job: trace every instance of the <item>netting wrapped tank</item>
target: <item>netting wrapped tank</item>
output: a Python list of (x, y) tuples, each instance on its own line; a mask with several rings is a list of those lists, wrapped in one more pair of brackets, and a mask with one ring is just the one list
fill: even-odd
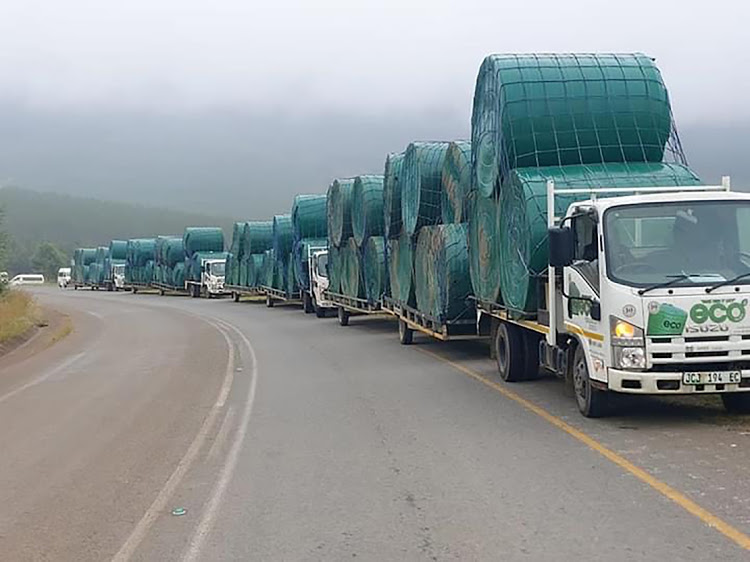
[(349, 238), (345, 244), (341, 246), (339, 255), (341, 292), (347, 296), (355, 298), (360, 298), (364, 297), (364, 284), (362, 278), (362, 260), (360, 250), (353, 238)]
[(109, 250), (110, 258), (114, 260), (126, 260), (127, 240), (112, 240), (109, 246)]
[(394, 300), (407, 305), (413, 305), (415, 301), (413, 280), (414, 264), (414, 255), (413, 242), (412, 238), (404, 233), (400, 237), (389, 240), (387, 253), (390, 290), (391, 296)]
[(340, 253), (340, 249), (334, 246), (329, 245), (328, 252), (327, 270), (329, 281), (329, 290), (333, 293), (341, 293), (341, 286), (340, 282), (341, 274)]
[(408, 146), (404, 157), (399, 184), (401, 188), (401, 214), (403, 230), (412, 237), (422, 226), (438, 224), (442, 219), (441, 207), (442, 173), (443, 166), (449, 143), (445, 142), (413, 142)]
[(186, 256), (191, 258), (195, 252), (224, 252), (224, 237), (222, 229), (218, 227), (186, 227), (183, 237), (183, 240)]
[(385, 239), (381, 236), (373, 236), (368, 238), (363, 251), (363, 273), (365, 288), (365, 296), (370, 303), (378, 302), (383, 296), (387, 294), (388, 284), (386, 261), (386, 252)]
[(327, 202), (328, 236), (331, 246), (338, 247), (352, 235), (351, 210), (351, 202), (354, 179), (336, 179), (332, 183), (329, 189)]
[(242, 233), (241, 258), (253, 254), (260, 254), (271, 248), (273, 243), (273, 221), (249, 221), (244, 223), (244, 227)]
[(293, 231), (291, 218), (291, 214), (283, 214), (273, 216), (272, 236), (273, 240), (272, 248), (276, 257), (281, 256), (288, 256), (292, 249), (293, 243)]
[(658, 69), (651, 58), (637, 54), (502, 54), (487, 56), (481, 65), (475, 88), (472, 117), (472, 186), (488, 198), (513, 168), (623, 162), (661, 162), (667, 149), (675, 163), (686, 163), (674, 128), (668, 94)]
[(469, 197), (468, 205), (469, 211), (468, 234), (469, 266), (470, 276), (474, 294), (478, 299), (488, 302), (500, 302), (500, 270), (502, 266), (500, 256), (500, 239), (498, 229), (500, 225), (498, 221), (499, 205), (496, 197), (485, 198), (477, 192), (472, 192)]
[(417, 308), (444, 322), (469, 319), (474, 313), (474, 305), (468, 301), (473, 292), (469, 278), (469, 266), (467, 242), (467, 224), (450, 224), (424, 227), (420, 231), (415, 252), (415, 274), (414, 279)]
[[(498, 219), (500, 236), (500, 265), (501, 293), (504, 304), (513, 311), (536, 311), (537, 304), (535, 279), (545, 271), (548, 263), (548, 252), (546, 196), (547, 180), (553, 180), (557, 188), (649, 187), (699, 185), (700, 179), (684, 165), (663, 163), (614, 163), (574, 166), (515, 169), (501, 187), (502, 203)], [(580, 199), (580, 195), (555, 197), (556, 214), (563, 215), (570, 204)]]
[(468, 218), (468, 195), (471, 188), (471, 143), (467, 141), (453, 141), (449, 145), (444, 162), (441, 177), (441, 201), (442, 223), (446, 224), (467, 222)]
[(352, 237), (361, 249), (369, 236), (381, 236), (384, 230), (383, 207), (383, 175), (365, 175), (355, 177), (352, 193), (351, 209)]
[(293, 241), (296, 243), (305, 238), (327, 238), (327, 215), (326, 211), (327, 197), (325, 194), (307, 194), (305, 195), (296, 195), (292, 207), (291, 215), (293, 234)]
[(387, 155), (384, 168), (383, 195), (384, 233), (387, 238), (395, 238), (400, 235), (402, 223), (401, 216), (401, 185), (399, 182), (403, 167), (404, 153), (391, 153)]

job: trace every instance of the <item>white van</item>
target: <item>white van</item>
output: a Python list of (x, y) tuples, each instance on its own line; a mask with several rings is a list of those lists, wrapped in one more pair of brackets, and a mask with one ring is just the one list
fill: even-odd
[(45, 280), (43, 275), (39, 274), (21, 274), (13, 277), (10, 281), (10, 286), (31, 285), (39, 285), (44, 284)]
[(63, 267), (58, 270), (57, 277), (57, 283), (60, 288), (66, 288), (69, 283), (71, 279), (71, 267)]

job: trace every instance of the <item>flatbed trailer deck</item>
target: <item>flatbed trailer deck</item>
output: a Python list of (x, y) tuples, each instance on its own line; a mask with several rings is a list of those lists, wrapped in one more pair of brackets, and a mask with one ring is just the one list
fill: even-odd
[(325, 291), (324, 294), (325, 298), (335, 305), (338, 311), (338, 317), (339, 323), (343, 326), (348, 326), (350, 316), (365, 315), (386, 315), (391, 313), (383, 309), (381, 300), (373, 302), (363, 298), (351, 297), (342, 294)]
[(266, 297), (266, 304), (269, 308), (273, 307), (276, 302), (280, 302), (288, 304), (302, 304), (301, 292), (297, 291), (289, 294), (287, 291), (266, 286), (262, 286), (260, 289)]
[(250, 287), (235, 285), (225, 285), (225, 291), (229, 291), (234, 301), (239, 302), (242, 297), (261, 297), (266, 295), (265, 290), (261, 287)]
[(443, 321), (417, 309), (388, 297), (383, 297), (382, 302), (382, 309), (399, 319), (399, 340), (401, 344), (407, 345), (412, 343), (414, 331), (418, 331), (436, 339), (444, 341), (477, 337), (476, 321), (474, 317), (459, 318), (449, 321)]
[(132, 293), (135, 294), (139, 292), (153, 291), (154, 290), (153, 286), (149, 283), (130, 282), (129, 285), (132, 289)]
[(175, 295), (186, 296), (189, 294), (187, 289), (183, 286), (184, 287), (179, 287), (166, 284), (162, 283), (151, 283), (151, 287), (159, 291), (159, 294), (163, 296), (167, 294), (171, 295)]

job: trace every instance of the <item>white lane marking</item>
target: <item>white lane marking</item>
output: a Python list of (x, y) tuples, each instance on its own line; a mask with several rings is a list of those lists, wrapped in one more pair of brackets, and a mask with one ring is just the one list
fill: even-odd
[(113, 562), (124, 562), (131, 558), (165, 507), (183, 478), (195, 460), (218, 416), (225, 402), (232, 385), (234, 376), (234, 346), (225, 330), (215, 323), (203, 319), (219, 331), (227, 343), (229, 357), (225, 377), (217, 399), (187, 451), (161, 490), (135, 527), (128, 538), (113, 558)]
[(244, 406), (241, 420), (231, 448), (226, 458), (219, 477), (214, 486), (200, 521), (195, 530), (183, 557), (183, 561), (192, 562), (198, 559), (206, 539), (212, 529), (225, 492), (233, 476), (246, 435), (256, 394), (257, 378), (257, 360), (255, 352), (249, 341), (243, 333), (233, 325), (217, 319), (221, 324), (230, 329), (242, 339), (251, 358), (250, 372), (251, 376), (248, 393)]
[(100, 320), (103, 320), (105, 316), (99, 313), (87, 310), (85, 312), (94, 317)]
[(0, 403), (1, 403), (22, 392), (45, 381), (54, 375), (66, 369), (86, 354), (84, 351), (69, 358), (63, 362), (49, 370), (44, 374), (13, 390), (0, 397)]
[(207, 456), (207, 460), (214, 460), (219, 451), (226, 440), (228, 436), (231, 425), (231, 422), (235, 414), (235, 410), (233, 406), (229, 406), (229, 407), (218, 432), (212, 444)]

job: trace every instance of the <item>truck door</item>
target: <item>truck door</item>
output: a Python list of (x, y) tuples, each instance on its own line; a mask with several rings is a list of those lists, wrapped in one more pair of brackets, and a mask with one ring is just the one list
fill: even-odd
[(563, 304), (566, 329), (576, 335), (581, 343), (587, 351), (586, 355), (590, 359), (589, 370), (591, 378), (606, 381), (606, 373), (604, 369), (604, 332), (600, 306), (600, 254), (602, 250), (597, 218), (593, 212), (576, 216), (572, 221), (572, 227), (575, 243), (574, 259), (572, 265), (565, 270), (564, 283), (565, 288)]

